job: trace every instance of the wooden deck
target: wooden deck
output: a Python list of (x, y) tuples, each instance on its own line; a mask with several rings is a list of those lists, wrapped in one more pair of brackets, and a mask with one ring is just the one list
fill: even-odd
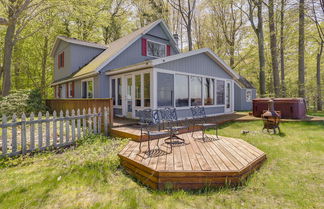
[(195, 137), (199, 137), (199, 133), (195, 134), (194, 139), (188, 132), (179, 136), (185, 139), (185, 144), (174, 146), (172, 153), (169, 146), (163, 139), (159, 140), (153, 140), (151, 143), (151, 149), (154, 149), (154, 153), (149, 157), (144, 153), (147, 151), (147, 142), (142, 142), (142, 150), (139, 155), (139, 142), (131, 141), (127, 145), (119, 154), (121, 163), (129, 174), (137, 178), (144, 184), (154, 189), (198, 189), (206, 186), (237, 185), (247, 177), (251, 172), (260, 167), (262, 163), (266, 158), (266, 154), (260, 150), (246, 142), (240, 139), (221, 137), (217, 140), (212, 140), (205, 142)]

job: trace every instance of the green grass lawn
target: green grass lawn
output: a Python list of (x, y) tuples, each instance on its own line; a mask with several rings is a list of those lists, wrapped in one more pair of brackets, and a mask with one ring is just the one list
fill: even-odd
[(324, 117), (324, 111), (315, 111), (317, 112), (311, 111), (309, 111), (308, 110), (307, 115), (313, 116), (317, 116)]
[[(183, 191), (153, 191), (142, 185), (126, 174), (120, 166), (117, 154), (127, 142), (127, 140), (113, 139), (108, 140), (104, 137), (91, 137), (85, 140), (77, 147), (64, 150), (58, 153), (49, 152), (23, 158), (0, 161), (0, 208), (132, 208), (251, 208), (324, 208), (324, 123), (291, 122), (281, 124), (283, 134), (275, 136), (264, 134), (260, 131), (262, 125), (260, 121), (246, 122), (227, 123), (221, 127), (220, 134), (224, 136), (242, 138), (267, 153), (267, 160), (260, 169), (252, 175), (244, 185), (234, 188), (207, 189), (189, 192)], [(250, 130), (249, 134), (241, 136), (241, 130)]]

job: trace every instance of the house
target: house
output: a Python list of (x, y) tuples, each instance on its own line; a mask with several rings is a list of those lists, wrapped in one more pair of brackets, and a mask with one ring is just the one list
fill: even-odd
[(55, 98), (113, 98), (114, 114), (131, 118), (136, 118), (138, 109), (151, 108), (176, 107), (179, 119), (191, 116), (190, 106), (200, 105), (205, 106), (207, 115), (216, 115), (228, 113), (238, 110), (252, 110), (252, 100), (256, 95), (256, 90), (246, 79), (239, 75), (212, 51), (206, 48), (180, 54), (177, 44), (177, 39), (171, 34), (163, 20), (158, 20), (107, 45), (103, 45), (60, 36), (56, 40), (51, 53), (55, 60), (54, 71), (54, 81), (51, 86), (55, 88)]

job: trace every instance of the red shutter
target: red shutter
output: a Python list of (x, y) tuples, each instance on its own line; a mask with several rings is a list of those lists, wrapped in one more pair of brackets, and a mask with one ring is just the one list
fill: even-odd
[(66, 83), (66, 98), (69, 98), (69, 83)]
[(167, 45), (167, 56), (170, 56), (171, 54), (171, 49), (170, 45)]
[(64, 50), (62, 53), (62, 59), (61, 57), (62, 61), (62, 67), (64, 67)]
[(74, 81), (72, 81), (72, 96), (74, 99)]
[(142, 38), (142, 56), (147, 56), (147, 40), (146, 39)]

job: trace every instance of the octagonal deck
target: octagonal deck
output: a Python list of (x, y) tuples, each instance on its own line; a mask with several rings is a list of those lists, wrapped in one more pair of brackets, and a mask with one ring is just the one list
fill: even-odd
[(207, 142), (197, 139), (193, 139), (188, 132), (179, 136), (185, 139), (186, 143), (175, 147), (171, 153), (169, 145), (165, 144), (163, 139), (159, 140), (159, 149), (157, 146), (157, 140), (152, 140), (151, 146), (155, 151), (153, 156), (149, 157), (143, 154), (147, 149), (147, 142), (142, 142), (142, 151), (140, 155), (138, 154), (139, 150), (139, 142), (130, 141), (124, 149), (119, 154), (121, 163), (129, 174), (139, 179), (142, 183), (147, 185), (154, 189), (174, 188), (189, 189), (197, 189), (206, 186), (218, 186), (228, 184), (235, 185), (239, 183), (257, 168), (261, 166), (262, 162), (266, 159), (265, 153), (248, 143), (240, 139), (221, 137), (217, 140), (212, 140)]

